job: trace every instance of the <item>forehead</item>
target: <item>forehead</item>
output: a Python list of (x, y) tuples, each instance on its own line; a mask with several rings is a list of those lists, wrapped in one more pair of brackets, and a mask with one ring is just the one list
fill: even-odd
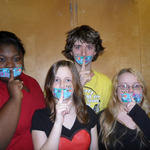
[(0, 55), (9, 56), (7, 57), (18, 54), (18, 52), (17, 48), (13, 45), (0, 45)]
[(133, 83), (138, 82), (137, 78), (131, 73), (124, 73), (120, 75), (118, 79), (118, 83), (123, 83), (121, 82), (129, 83)]
[(63, 78), (68, 77), (72, 78), (72, 74), (70, 69), (67, 67), (59, 67), (56, 74), (56, 77)]
[(80, 41), (82, 40), (78, 40), (73, 44), (76, 45), (93, 45), (91, 44), (86, 42)]

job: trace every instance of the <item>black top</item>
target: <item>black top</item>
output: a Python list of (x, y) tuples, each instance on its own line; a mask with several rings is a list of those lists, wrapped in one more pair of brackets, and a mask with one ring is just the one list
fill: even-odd
[[(97, 122), (97, 117), (94, 111), (88, 106), (87, 105), (87, 110), (89, 115), (90, 121), (87, 125), (82, 124), (78, 121), (77, 117), (71, 129), (65, 128), (67, 127), (62, 126), (62, 130), (59, 147), (60, 147), (63, 149), (65, 149), (64, 146), (65, 145), (69, 145), (67, 141), (66, 143), (66, 139), (70, 141), (74, 141), (72, 142), (73, 144), (76, 138), (76, 142), (78, 139), (78, 144), (70, 145), (70, 147), (65, 147), (67, 148), (71, 148), (72, 150), (74, 146), (78, 146), (78, 149), (88, 149), (90, 145), (91, 139), (91, 134), (90, 132), (93, 127), (95, 127), (95, 126)], [(47, 136), (48, 137), (52, 129), (54, 123), (50, 120), (50, 110), (49, 108), (45, 108), (43, 109), (37, 110), (34, 114), (32, 121), (31, 131), (32, 130), (37, 130), (44, 131)], [(65, 138), (65, 144), (63, 143), (61, 146), (61, 140), (62, 142), (63, 138)], [(84, 146), (79, 146), (82, 145)], [(77, 137), (75, 138), (73, 137)], [(83, 148), (80, 148), (81, 147)]]
[[(116, 126), (113, 135), (111, 135), (111, 139), (118, 139), (120, 136), (120, 138), (117, 142), (113, 141), (109, 147), (109, 149), (107, 150), (150, 150), (150, 119), (145, 112), (140, 106), (136, 104), (133, 108), (128, 114), (138, 126), (140, 129), (144, 134), (143, 140), (145, 144), (145, 145), (141, 142), (140, 137), (140, 135), (136, 136), (137, 129), (133, 130), (128, 128), (122, 124), (118, 121), (116, 122)], [(102, 150), (106, 150), (106, 149), (103, 143), (102, 144), (99, 137), (99, 149)], [(98, 122), (98, 131), (99, 133), (100, 126)], [(99, 118), (102, 113), (102, 110), (98, 115)]]

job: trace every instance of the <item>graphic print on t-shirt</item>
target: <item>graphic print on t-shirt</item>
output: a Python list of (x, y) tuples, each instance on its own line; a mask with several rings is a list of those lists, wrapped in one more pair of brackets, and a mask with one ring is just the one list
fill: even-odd
[(100, 95), (97, 95), (96, 91), (93, 90), (93, 89), (86, 86), (84, 86), (83, 93), (84, 91), (84, 95), (86, 102), (86, 104), (90, 107), (96, 112), (94, 113), (98, 113), (100, 110), (100, 101), (101, 103), (100, 99)]

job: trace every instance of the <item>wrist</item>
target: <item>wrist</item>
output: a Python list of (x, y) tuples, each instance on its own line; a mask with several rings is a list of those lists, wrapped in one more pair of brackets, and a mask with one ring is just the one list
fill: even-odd
[(54, 126), (61, 127), (62, 127), (62, 124), (58, 122), (55, 121)]
[(13, 104), (17, 105), (21, 105), (22, 101), (22, 98), (16, 98), (12, 97), (14, 98), (9, 98), (9, 99)]

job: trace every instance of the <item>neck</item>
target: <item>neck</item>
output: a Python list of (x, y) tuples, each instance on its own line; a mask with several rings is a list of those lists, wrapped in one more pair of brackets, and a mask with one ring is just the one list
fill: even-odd
[(70, 114), (74, 114), (76, 112), (76, 108), (74, 103), (73, 100), (69, 106)]

